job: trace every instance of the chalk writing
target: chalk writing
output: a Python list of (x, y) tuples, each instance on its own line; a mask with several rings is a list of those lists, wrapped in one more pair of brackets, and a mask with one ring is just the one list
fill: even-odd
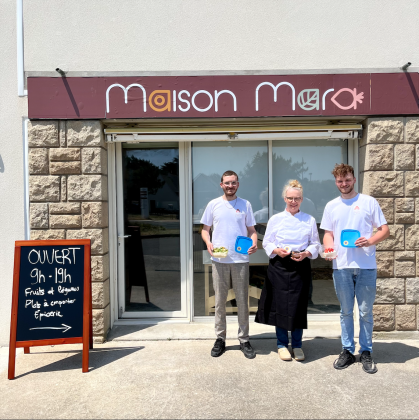
[(79, 287), (72, 287), (68, 288), (66, 287), (58, 286), (58, 293), (61, 293), (66, 295), (71, 292), (78, 292), (80, 290)]
[(31, 264), (38, 264), (36, 263), (45, 264), (52, 264), (55, 262), (59, 264), (64, 264), (67, 262), (70, 264), (76, 264), (76, 255), (75, 251), (81, 248), (69, 247), (70, 248), (61, 249), (43, 250), (43, 252), (39, 251), (41, 250), (32, 249), (29, 254), (28, 259)]
[(35, 290), (30, 289), (32, 288), (26, 288), (25, 291), (25, 296), (32, 295), (43, 296), (45, 294), (45, 290), (39, 287)]
[(84, 283), (84, 246), (56, 246), (22, 247), (20, 277), (20, 295), (18, 311), (18, 337), (21, 332), (21, 340), (38, 339), (53, 337), (54, 331), (58, 331), (60, 335), (66, 332), (66, 337), (74, 336), (78, 337), (82, 336), (83, 297)]
[(63, 315), (61, 315), (60, 311), (56, 311), (44, 312), (42, 314), (40, 310), (36, 310), (38, 311), (35, 311), (35, 319), (39, 319), (39, 321), (41, 321), (43, 317), (49, 318), (50, 317), (55, 317), (55, 316), (59, 317), (63, 317)]

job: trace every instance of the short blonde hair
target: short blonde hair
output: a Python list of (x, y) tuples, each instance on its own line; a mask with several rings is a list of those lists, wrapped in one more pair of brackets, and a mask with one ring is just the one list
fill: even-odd
[(284, 186), (283, 190), (282, 195), (285, 199), (286, 195), (286, 194), (289, 189), (297, 190), (301, 192), (301, 196), (303, 196), (303, 188), (299, 181), (297, 180), (289, 180)]

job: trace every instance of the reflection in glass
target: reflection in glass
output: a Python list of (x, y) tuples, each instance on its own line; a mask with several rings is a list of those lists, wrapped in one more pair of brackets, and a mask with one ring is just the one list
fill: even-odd
[(181, 310), (180, 245), (179, 200), (179, 153), (177, 143), (158, 144), (124, 145), (123, 152), (124, 212), (125, 235), (131, 235), (125, 241), (125, 283), (126, 311), (170, 311)]
[[(202, 226), (200, 220), (207, 205), (211, 200), (221, 196), (223, 192), (220, 187), (221, 175), (228, 170), (233, 170), (238, 174), (240, 185), (237, 195), (251, 203), (257, 224), (256, 228), (260, 234), (259, 243), (260, 248), (266, 224), (269, 218), (268, 211), (268, 147), (267, 142), (259, 141), (248, 141), (244, 142), (205, 142), (193, 143), (192, 150), (193, 204), (193, 251), (194, 273), (194, 316), (214, 315), (214, 293), (211, 275), (211, 262), (201, 235)], [(263, 286), (267, 265), (259, 265), (250, 267), (250, 275), (249, 284), (254, 287), (250, 289), (251, 296), (249, 302), (252, 314), (256, 311), (260, 288)], [(236, 303), (234, 299), (227, 301), (227, 314), (236, 315)], [(259, 253), (264, 253), (263, 249), (257, 249)]]
[(193, 179), (193, 213), (194, 223), (198, 224), (208, 202), (215, 198), (220, 197), (223, 193), (220, 185), (221, 175), (228, 170), (232, 170), (238, 174), (240, 185), (237, 195), (247, 200), (251, 203), (254, 213), (260, 212), (258, 222), (266, 223), (268, 219), (267, 205), (268, 177), (268, 167), (267, 142), (255, 141), (247, 141), (245, 142), (205, 142), (193, 143), (192, 153)]
[(331, 173), (336, 163), (347, 163), (347, 140), (336, 141), (318, 140), (298, 140), (296, 141), (273, 141), (273, 183), (274, 197), (273, 201), (274, 213), (283, 211), (285, 204), (281, 195), (284, 184), (291, 179), (298, 179), (304, 188), (304, 200), (300, 207), (301, 211), (310, 214), (320, 223), (326, 203), (339, 195), (338, 191), (335, 185), (334, 178)]
[[(264, 253), (261, 244), (269, 216), (268, 175), (268, 151), (267, 142), (205, 143), (194, 143), (192, 149), (193, 201), (193, 247), (194, 275), (194, 316), (214, 315), (213, 291), (211, 273), (211, 263), (205, 245), (200, 236), (201, 230), (200, 220), (207, 204), (211, 200), (222, 195), (222, 191), (219, 185), (222, 172), (230, 169), (238, 173), (240, 182), (238, 195), (251, 202), (257, 224), (256, 229), (258, 233), (259, 245), (258, 253)], [(336, 163), (347, 162), (347, 141), (308, 140), (308, 141), (273, 141), (272, 171), (273, 175), (273, 201), (274, 213), (282, 212), (286, 206), (282, 197), (282, 186), (290, 179), (298, 179), (304, 187), (304, 200), (300, 209), (314, 216), (319, 226), (326, 203), (338, 195), (331, 171)], [(311, 261), (313, 275), (310, 296), (309, 313), (338, 313), (339, 307), (332, 280), (332, 264), (319, 258)], [(266, 279), (267, 261), (252, 263), (252, 258), (249, 268), (250, 273), (249, 288), (250, 296), (249, 303), (252, 313), (256, 311), (260, 291)], [(234, 299), (227, 302), (227, 310), (229, 314), (236, 314), (236, 305)], [(325, 232), (319, 231), (321, 239)]]
[[(336, 141), (318, 140), (305, 140), (303, 141), (273, 141), (273, 198), (274, 214), (283, 211), (285, 204), (282, 195), (283, 185), (290, 179), (298, 179), (304, 188), (304, 199), (300, 207), (301, 211), (311, 214), (315, 219), (319, 228), (325, 205), (340, 194), (335, 185), (334, 178), (331, 173), (336, 163), (347, 163), (347, 140)], [(312, 271), (312, 277), (308, 313), (335, 313), (339, 311), (339, 304), (334, 289), (332, 277), (332, 263), (319, 257), (311, 261)], [(319, 230), (320, 238), (322, 242), (325, 231)]]

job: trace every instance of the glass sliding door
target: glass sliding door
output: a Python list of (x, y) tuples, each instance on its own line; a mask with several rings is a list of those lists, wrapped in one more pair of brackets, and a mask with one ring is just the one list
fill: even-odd
[(180, 214), (185, 209), (181, 209), (179, 165), (179, 143), (138, 143), (136, 144), (123, 144), (121, 149), (123, 192), (123, 237), (120, 241), (119, 253), (122, 249), (124, 269), (123, 303), (126, 315), (133, 312), (158, 316), (173, 315), (182, 311), (182, 269), (181, 241), (184, 234), (181, 229)]
[[(258, 238), (258, 252), (250, 257), (249, 272), (249, 305), (251, 314), (256, 313), (258, 301), (266, 276), (269, 260), (262, 248), (262, 242), (269, 217), (286, 209), (282, 194), (283, 185), (290, 179), (297, 179), (302, 183), (304, 190), (304, 199), (301, 210), (314, 216), (319, 228), (325, 204), (339, 195), (331, 171), (336, 163), (348, 163), (348, 140), (329, 141), (314, 140), (273, 141), (197, 142), (192, 144), (192, 194), (194, 316), (214, 316), (214, 292), (212, 284), (211, 263), (206, 247), (201, 237), (202, 226), (200, 220), (208, 202), (223, 194), (219, 184), (222, 173), (227, 170), (234, 170), (239, 176), (240, 186), (237, 195), (250, 201), (255, 215)], [(320, 258), (311, 261), (312, 274), (309, 308), (310, 314), (338, 314), (339, 307), (332, 280), (332, 263)], [(227, 311), (230, 315), (237, 315), (237, 309), (232, 288), (228, 294)], [(321, 241), (325, 233), (319, 229)], [(272, 183), (269, 189), (269, 179)]]
[[(249, 302), (251, 313), (255, 312), (266, 272), (268, 259), (261, 246), (268, 217), (268, 143), (264, 141), (247, 141), (243, 142), (197, 142), (192, 144), (192, 159), (193, 237), (194, 300), (194, 316), (214, 315), (215, 295), (212, 284), (211, 269), (211, 262), (204, 242), (201, 237), (202, 226), (200, 222), (203, 213), (209, 201), (222, 195), (223, 191), (220, 186), (221, 176), (226, 170), (233, 170), (238, 174), (240, 185), (237, 195), (251, 203), (257, 223), (256, 228), (259, 234), (258, 249), (257, 253), (251, 256), (250, 267), (250, 275)], [(234, 292), (231, 285), (227, 305), (227, 312), (232, 315), (237, 315), (237, 310)]]

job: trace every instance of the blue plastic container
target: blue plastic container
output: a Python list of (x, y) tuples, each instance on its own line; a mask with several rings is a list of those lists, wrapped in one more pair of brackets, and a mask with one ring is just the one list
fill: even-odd
[(253, 245), (253, 241), (251, 238), (242, 236), (238, 236), (235, 243), (235, 251), (240, 254), (246, 254), (247, 256), (249, 248)]
[(356, 244), (355, 246), (355, 241), (361, 237), (361, 233), (357, 230), (345, 229), (347, 230), (342, 230), (341, 235), (341, 244), (343, 247), (352, 248), (357, 248)]

